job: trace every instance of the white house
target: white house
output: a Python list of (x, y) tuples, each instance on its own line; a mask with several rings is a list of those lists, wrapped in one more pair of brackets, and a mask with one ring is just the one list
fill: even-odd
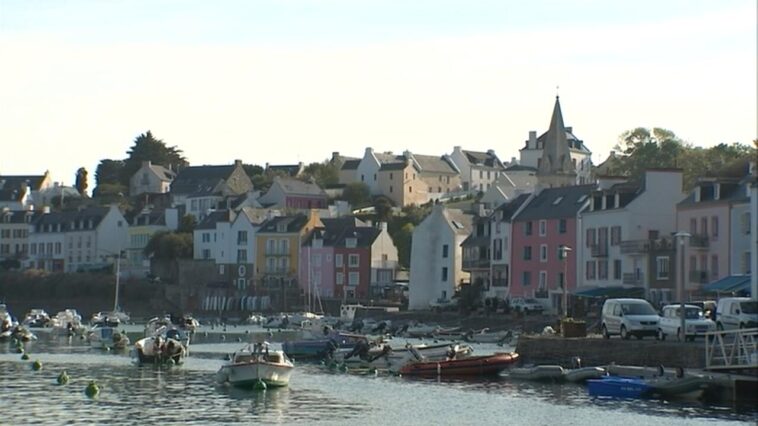
[(133, 196), (145, 193), (165, 193), (169, 192), (171, 183), (177, 175), (173, 171), (160, 165), (153, 164), (149, 161), (143, 161), (140, 168), (130, 177), (129, 194)]
[(730, 242), (730, 275), (748, 275), (755, 272), (751, 260), (751, 245), (754, 246), (756, 238), (751, 236), (756, 235), (751, 233), (751, 217), (750, 204), (756, 204), (755, 198), (751, 199), (751, 186), (752, 176), (748, 176), (741, 181), (740, 185), (730, 198), (731, 202), (730, 215)]
[(661, 256), (660, 265), (650, 263), (657, 261), (650, 256), (655, 242), (676, 232), (676, 205), (685, 195), (682, 188), (682, 171), (678, 169), (651, 169), (646, 171), (642, 183), (612, 181), (610, 185), (601, 179), (598, 190), (591, 193), (589, 207), (580, 213), (580, 224), (578, 228), (578, 247), (573, 247), (580, 277), (578, 291), (599, 287), (642, 287), (651, 296), (651, 291), (666, 300), (672, 296), (670, 292), (673, 281), (674, 265), (671, 261), (671, 255)]
[(471, 232), (471, 216), (456, 210), (447, 209), (441, 205), (435, 205), (430, 215), (415, 228), (412, 238), (410, 276), (409, 289), (409, 309), (429, 309), (429, 303), (438, 299), (450, 300), (462, 282), (469, 277), (462, 269), (462, 250), (460, 246)]
[(367, 147), (363, 157), (358, 164), (355, 174), (355, 182), (362, 182), (369, 186), (372, 195), (380, 195), (382, 193), (378, 177), (379, 170), (383, 164), (392, 163), (405, 162), (405, 158), (391, 153), (375, 153), (372, 147)]
[(460, 173), (461, 177), (461, 182), (463, 191), (483, 192), (488, 190), (500, 176), (504, 174), (505, 166), (497, 156), (493, 150), (482, 152), (464, 150), (459, 146), (455, 146), (452, 153), (448, 157), (449, 161), (455, 165)]

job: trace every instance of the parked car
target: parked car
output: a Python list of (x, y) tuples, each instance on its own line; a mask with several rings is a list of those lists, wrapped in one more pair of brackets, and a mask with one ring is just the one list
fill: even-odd
[(622, 339), (629, 339), (633, 334), (637, 339), (641, 339), (645, 336), (656, 336), (658, 332), (659, 315), (649, 302), (643, 299), (624, 298), (626, 299), (610, 299), (606, 300), (602, 309), (601, 320), (601, 331), (604, 338), (608, 339), (612, 335), (620, 335)]
[(729, 297), (719, 299), (716, 310), (716, 322), (718, 330), (724, 330), (748, 328), (754, 328), (758, 327), (758, 301), (745, 297)]
[(535, 313), (541, 313), (544, 309), (543, 305), (540, 302), (533, 298), (522, 298), (518, 297), (511, 300), (511, 308), (518, 312), (523, 312), (524, 314)]
[[(716, 322), (706, 318), (704, 312), (699, 306), (695, 305), (685, 304), (685, 328), (686, 340), (693, 340), (698, 336), (704, 336), (706, 332), (711, 332), (716, 330)], [(679, 341), (684, 340), (681, 328), (681, 305), (668, 305), (663, 307), (659, 322), (658, 335), (658, 340), (665, 340), (667, 336), (675, 336)]]

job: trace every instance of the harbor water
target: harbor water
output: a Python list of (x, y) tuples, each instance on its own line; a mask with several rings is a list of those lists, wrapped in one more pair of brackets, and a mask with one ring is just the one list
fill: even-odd
[[(437, 424), (610, 425), (644, 425), (755, 424), (758, 419), (758, 409), (751, 407), (718, 407), (692, 402), (604, 399), (590, 398), (584, 386), (572, 384), (541, 384), (509, 380), (506, 376), (480, 380), (414, 379), (372, 373), (354, 374), (330, 370), (320, 364), (297, 361), (289, 387), (262, 391), (248, 391), (217, 384), (214, 375), (223, 363), (224, 356), (243, 346), (237, 339), (250, 340), (252, 335), (238, 327), (235, 335), (223, 336), (218, 333), (199, 333), (183, 365), (160, 369), (150, 366), (136, 366), (127, 352), (105, 352), (91, 349), (85, 340), (53, 336), (43, 330), (37, 332), (38, 340), (24, 344), (30, 360), (22, 360), (14, 344), (0, 342), (0, 400), (4, 406), (0, 424), (203, 424), (330, 424), (340, 425)], [(476, 354), (486, 354), (510, 349), (491, 345), (474, 345)], [(96, 381), (101, 390), (98, 396), (89, 399), (83, 391), (91, 380)], [(57, 385), (56, 378), (65, 369), (71, 379), (67, 385)], [(138, 339), (140, 326), (129, 326), (130, 338)], [(42, 369), (36, 372), (31, 365), (36, 359), (42, 363)], [(406, 344), (406, 339), (395, 339), (398, 345)], [(261, 331), (250, 328), (247, 332)]]

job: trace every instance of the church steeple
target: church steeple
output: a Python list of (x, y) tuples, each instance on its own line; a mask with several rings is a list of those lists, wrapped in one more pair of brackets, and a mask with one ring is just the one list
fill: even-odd
[(542, 157), (539, 169), (537, 174), (575, 174), (575, 169), (572, 164), (565, 128), (558, 95), (556, 99), (548, 132), (546, 134), (544, 140)]

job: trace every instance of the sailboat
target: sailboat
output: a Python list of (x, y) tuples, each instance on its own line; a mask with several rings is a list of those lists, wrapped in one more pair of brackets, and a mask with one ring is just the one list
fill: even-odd
[(122, 322), (126, 322), (130, 319), (128, 315), (120, 311), (118, 303), (120, 278), (120, 252), (116, 268), (114, 307), (112, 312), (99, 312), (92, 317), (92, 328), (88, 334), (88, 340), (93, 348), (110, 350), (126, 348), (130, 342), (126, 334), (118, 331), (117, 328)]

